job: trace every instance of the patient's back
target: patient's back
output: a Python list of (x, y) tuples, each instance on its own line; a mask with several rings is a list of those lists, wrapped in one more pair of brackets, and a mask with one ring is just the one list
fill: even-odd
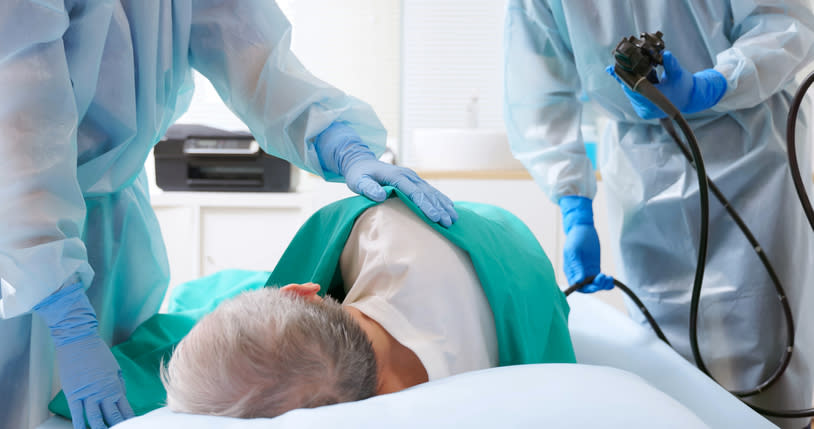
[(498, 351), (493, 314), (468, 254), (450, 242), (414, 213), (398, 199), (392, 198), (383, 203), (368, 209), (357, 218), (340, 258), (340, 268), (347, 295), (342, 304), (355, 307), (377, 322), (397, 340), (415, 353), (424, 365), (430, 380), (468, 371), (498, 366)]

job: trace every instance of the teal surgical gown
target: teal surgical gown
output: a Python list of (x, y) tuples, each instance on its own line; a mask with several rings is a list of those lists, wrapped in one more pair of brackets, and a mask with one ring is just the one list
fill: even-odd
[[(696, 174), (659, 122), (639, 119), (618, 83), (604, 71), (613, 61), (612, 50), (623, 37), (662, 30), (665, 45), (689, 72), (715, 67), (727, 80), (728, 90), (713, 109), (686, 116), (699, 142), (708, 173), (751, 228), (776, 269), (789, 298), (797, 332), (792, 362), (779, 383), (749, 401), (770, 409), (797, 409), (811, 407), (814, 359), (814, 266), (811, 262), (814, 236), (806, 223), (788, 171), (785, 149), (785, 123), (797, 77), (814, 59), (814, 13), (811, 0), (510, 0), (506, 16), (505, 39), (506, 70), (505, 119), (512, 149), (553, 202), (566, 194), (594, 198), (597, 183), (579, 133), (583, 100), (589, 100), (600, 106), (610, 120), (599, 145), (599, 163), (609, 218), (607, 240), (618, 264), (616, 276), (631, 287), (655, 316), (671, 343), (692, 362), (688, 334), (690, 299), (697, 258), (700, 212)], [(727, 387), (737, 389), (753, 388), (776, 368), (785, 346), (785, 320), (771, 281), (745, 238), (719, 202), (711, 201), (709, 249), (699, 312), (700, 352), (712, 374)], [(810, 180), (811, 144), (799, 144), (798, 153), (804, 177)], [(797, 142), (812, 141), (809, 133), (810, 109), (806, 108), (798, 124)], [(801, 428), (806, 420), (778, 420), (784, 427)], [(636, 307), (629, 308), (634, 318), (644, 321)]]
[(83, 279), (99, 320), (100, 335), (112, 345), (126, 339), (139, 324), (158, 310), (168, 282), (168, 262), (156, 217), (151, 207), (143, 165), (151, 148), (188, 105), (193, 89), (191, 72), (194, 68), (210, 80), (230, 109), (246, 123), (264, 150), (324, 177), (311, 140), (337, 119), (350, 124), (377, 155), (384, 150), (385, 131), (370, 107), (310, 75), (290, 51), (291, 26), (273, 0), (4, 0), (0, 5), (0, 289), (0, 428), (30, 428), (48, 417), (46, 406), (56, 387), (53, 350), (46, 326), (28, 313), (32, 307), (76, 275)]

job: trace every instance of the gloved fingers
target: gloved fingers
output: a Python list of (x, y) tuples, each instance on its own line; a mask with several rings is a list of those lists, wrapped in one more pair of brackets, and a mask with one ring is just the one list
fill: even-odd
[[(434, 189), (436, 197), (442, 210), (444, 210), (449, 218), (450, 224), (454, 223), (458, 220), (458, 216), (457, 212), (454, 207), (454, 203), (444, 194), (436, 189)], [(444, 226), (449, 226), (448, 224)]]
[[(405, 177), (416, 186), (417, 192), (421, 193), (430, 201), (433, 208), (431, 209), (425, 207), (421, 207), (422, 209), (429, 218), (447, 228), (457, 221), (458, 215), (454, 207), (454, 203), (443, 193), (422, 179), (416, 174), (412, 170), (408, 170), (410, 174)], [(435, 219), (435, 213), (437, 213), (438, 220)]]
[(637, 114), (644, 119), (657, 119), (666, 117), (663, 111), (649, 100), (643, 95), (634, 91), (625, 85), (623, 85), (623, 90), (629, 99)]
[(121, 422), (125, 420), (125, 419), (118, 406), (116, 402), (113, 398), (105, 398), (101, 404), (101, 408), (103, 416), (108, 425), (112, 426)]
[(107, 425), (105, 424), (104, 419), (101, 408), (98, 404), (92, 404), (89, 407), (86, 401), (85, 406), (85, 411), (87, 419), (88, 425), (93, 429), (107, 429)]
[[(569, 286), (572, 286), (585, 283), (584, 287), (591, 285), (594, 281), (587, 281), (588, 278), (594, 277), (595, 274), (586, 274), (586, 272), (594, 272), (599, 270), (594, 270), (589, 267), (585, 267), (584, 263), (577, 260), (570, 261), (572, 262), (566, 261), (565, 264), (564, 269)], [(570, 255), (565, 255), (567, 259)]]
[(442, 194), (420, 178), (416, 177), (417, 181), (415, 182), (420, 192), (424, 195), (426, 199), (438, 215), (439, 218), (436, 222), (447, 228), (452, 225), (452, 219), (449, 213), (447, 212), (441, 199)]
[(382, 202), (386, 197), (386, 193), (379, 183), (368, 176), (365, 175), (360, 178), (356, 185), (356, 189), (352, 189), (356, 192), (376, 202)]
[(118, 372), (122, 395), (116, 402), (116, 404), (122, 416), (125, 420), (131, 418), (135, 417), (135, 414), (129, 403), (129, 402), (126, 396), (126, 388), (121, 369)]
[(418, 176), (415, 172), (407, 168), (394, 166), (376, 161), (382, 168), (373, 169), (361, 179), (357, 181), (356, 192), (360, 193), (375, 201), (383, 201), (386, 197), (386, 192), (382, 189), (380, 184), (393, 186), (409, 197), (412, 202), (433, 222), (437, 222), (446, 227), (450, 226), (457, 220), (458, 216), (451, 200)]
[(613, 278), (602, 273), (597, 273), (591, 281), (592, 282), (577, 290), (582, 293), (594, 293), (601, 290), (609, 290), (614, 287)]
[(580, 292), (583, 293), (594, 293), (601, 289), (596, 284), (592, 283), (591, 283), (577, 290)]
[(611, 290), (614, 286), (614, 282), (613, 277), (607, 275), (603, 273), (598, 273), (591, 284), (596, 285), (599, 290)]
[(453, 223), (452, 219), (449, 214), (445, 211), (441, 211), (441, 216), (438, 222), (441, 225), (446, 228), (449, 228)]
[(117, 403), (118, 408), (122, 416), (126, 420), (135, 417), (135, 414), (126, 397), (122, 396)]
[(421, 205), (417, 203), (424, 213), (432, 213), (432, 217), (428, 214), (426, 216), (435, 222), (443, 224), (445, 226), (451, 225), (451, 220), (446, 212), (442, 208), (439, 200), (433, 189), (424, 186), (420, 183), (417, 184), (418, 191), (415, 193), (416, 197), (421, 199)]
[[(411, 184), (406, 187), (414, 189), (413, 190), (405, 192), (413, 203), (416, 204), (429, 219), (434, 222), (441, 222), (442, 218), (441, 211), (436, 206), (432, 198), (413, 184)], [(403, 186), (399, 186), (400, 190)]]
[(429, 185), (417, 176), (412, 177), (405, 173), (400, 179), (393, 182), (392, 185), (408, 196), (413, 203), (416, 204), (429, 219), (434, 222), (440, 222), (442, 218), (441, 210), (437, 207), (435, 201), (427, 194), (427, 190), (424, 186), (429, 187)]
[(666, 117), (666, 115), (654, 104), (641, 94), (629, 88), (615, 73), (613, 66), (609, 66), (605, 69), (606, 72), (620, 83), (624, 92), (629, 99), (637, 114), (644, 119), (653, 119)]
[[(565, 262), (566, 266), (564, 267), (569, 287), (583, 286), (577, 290), (581, 290), (591, 285), (595, 276), (596, 275), (585, 275), (586, 268), (580, 263), (576, 263), (572, 261), (571, 263)], [(590, 268), (586, 269), (590, 271)]]
[(85, 429), (86, 427), (85, 423), (84, 408), (81, 400), (74, 400), (69, 402), (69, 408), (71, 415), (73, 429)]
[(662, 59), (663, 61), (664, 75), (667, 79), (674, 78), (684, 72), (683, 68), (673, 54), (669, 51), (664, 51)]
[(446, 210), (444, 206), (438, 197), (438, 193), (432, 192), (434, 193), (428, 193), (430, 199), (434, 200), (434, 205), (440, 216), (438, 223), (447, 228), (451, 226), (453, 222), (450, 214)]
[(609, 75), (613, 77), (616, 81), (624, 87), (626, 87), (626, 86), (623, 81), (619, 78), (617, 74), (615, 73), (614, 66), (607, 66), (605, 70)]
[(434, 189), (425, 183), (424, 186), (420, 186), (418, 194), (423, 196), (423, 203), (419, 206), (426, 215), (433, 221), (438, 223), (447, 228), (452, 225), (452, 218), (449, 213), (445, 210)]

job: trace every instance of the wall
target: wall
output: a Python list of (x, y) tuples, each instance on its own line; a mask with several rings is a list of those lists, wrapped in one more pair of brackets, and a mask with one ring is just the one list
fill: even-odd
[[(412, 130), (419, 128), (461, 128), (467, 126), (467, 107), (475, 96), (478, 100), (479, 127), (503, 129), (502, 109), (503, 87), (502, 47), (505, 0), (482, 0), (474, 2), (467, 0), (405, 0), (404, 5), (404, 33), (403, 46), (402, 141), (409, 142)], [(404, 145), (402, 156), (410, 161), (409, 145)]]
[[(341, 1), (311, 0), (277, 0), (280, 6), (292, 24), (292, 50), (306, 67), (319, 78), (372, 105), (390, 134), (394, 136), (399, 134), (400, 43), (401, 31), (401, 0), (345, 0)], [(202, 123), (231, 130), (245, 130), (246, 126), (227, 109), (206, 79), (196, 73), (196, 89), (190, 109), (179, 119), (179, 123)]]

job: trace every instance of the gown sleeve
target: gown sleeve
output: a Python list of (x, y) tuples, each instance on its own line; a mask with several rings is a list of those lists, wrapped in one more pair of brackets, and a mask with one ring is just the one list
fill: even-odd
[(309, 73), (290, 50), (291, 26), (275, 2), (268, 0), (193, 0), (189, 51), (191, 65), (209, 79), (225, 103), (249, 128), (262, 148), (269, 153), (289, 161), (301, 168), (331, 180), (340, 180), (338, 176), (322, 169), (313, 144), (313, 139), (335, 121), (341, 121), (351, 126), (378, 157), (385, 149), (386, 131), (370, 106), (321, 81)]
[(712, 110), (728, 111), (756, 106), (786, 87), (806, 65), (810, 65), (814, 54), (814, 6), (810, 0), (751, 0), (747, 1), (732, 2), (732, 26), (729, 37), (733, 43), (732, 47), (719, 53), (716, 58), (715, 69), (723, 74), (727, 80), (728, 88), (722, 99)]
[(91, 283), (93, 273), (87, 261), (87, 251), (80, 237), (85, 214), (85, 204), (77, 179), (77, 148), (76, 143), (77, 111), (62, 38), (69, 25), (69, 15), (61, 0), (5, 0), (0, 8), (0, 69), (0, 170), (0, 215), (0, 317), (8, 318), (23, 314), (78, 274), (87, 285)]
[(596, 191), (596, 180), (590, 160), (586, 154), (580, 130), (582, 106), (578, 98), (581, 86), (573, 55), (568, 45), (559, 32), (552, 12), (541, 1), (527, 0), (510, 0), (507, 9), (504, 40), (505, 76), (504, 118), (513, 154), (523, 163), (535, 181), (553, 202), (557, 203), (562, 196), (573, 195), (593, 198)]

